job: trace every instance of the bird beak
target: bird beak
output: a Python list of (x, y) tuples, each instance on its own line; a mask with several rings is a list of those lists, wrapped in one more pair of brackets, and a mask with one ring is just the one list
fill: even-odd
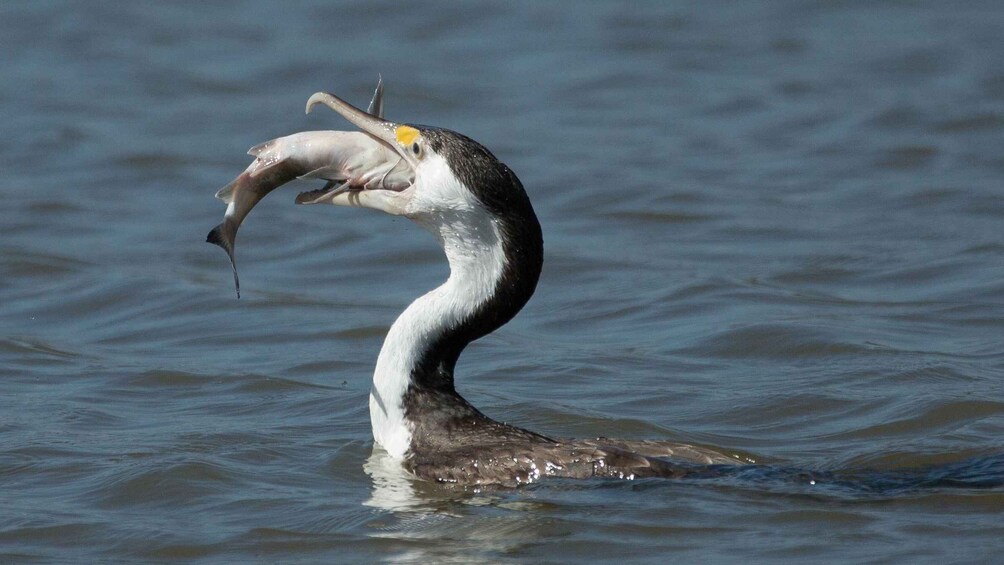
[(313, 107), (318, 104), (322, 104), (335, 111), (361, 130), (392, 149), (414, 169), (418, 164), (413, 155), (406, 150), (409, 141), (419, 134), (416, 130), (409, 126), (388, 121), (353, 106), (335, 95), (324, 92), (317, 92), (308, 99), (306, 106), (306, 113), (310, 113)]
[(379, 152), (379, 158), (368, 166), (371, 170), (366, 176), (379, 179), (362, 185), (348, 182), (332, 189), (333, 183), (320, 190), (301, 193), (295, 201), (300, 204), (313, 204), (324, 203), (342, 206), (373, 208), (394, 215), (407, 215), (407, 205), (413, 194), (411, 190), (418, 161), (406, 148), (419, 134), (418, 130), (409, 126), (384, 120), (378, 111), (376, 115), (364, 111), (330, 93), (318, 92), (309, 98), (305, 109), (308, 114), (317, 103), (328, 106), (357, 127), (372, 140), (389, 151)]

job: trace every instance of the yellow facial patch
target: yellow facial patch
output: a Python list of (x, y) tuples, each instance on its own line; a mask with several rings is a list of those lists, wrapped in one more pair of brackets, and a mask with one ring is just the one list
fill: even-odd
[(409, 126), (398, 126), (395, 132), (398, 143), (404, 146), (410, 145), (420, 136), (420, 132), (416, 129)]

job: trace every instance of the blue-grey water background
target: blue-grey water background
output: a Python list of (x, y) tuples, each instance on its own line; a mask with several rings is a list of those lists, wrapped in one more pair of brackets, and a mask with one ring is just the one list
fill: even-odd
[[(614, 558), (629, 562), (992, 562), (1004, 546), (1004, 123), (1004, 9), (999, 2), (543, 3), (245, 2), (36, 2), (0, 3), (0, 562), (576, 562)], [(388, 118), (454, 128), (482, 142), (518, 173), (534, 202), (545, 232), (546, 260), (538, 293), (513, 323), (470, 347), (458, 366), (459, 390), (490, 415), (552, 435), (672, 439), (741, 450), (778, 466), (839, 475), (866, 468), (872, 478), (920, 467), (922, 480), (873, 489), (768, 473), (717, 481), (549, 482), (514, 491), (461, 493), (410, 481), (373, 450), (366, 407), (371, 371), (385, 330), (409, 301), (445, 278), (446, 265), (433, 239), (408, 221), (361, 210), (294, 206), (293, 196), (316, 182), (277, 191), (252, 212), (237, 241), (243, 298), (235, 300), (227, 257), (203, 239), (225, 209), (212, 195), (249, 164), (248, 146), (299, 130), (350, 128), (333, 112), (302, 113), (308, 95), (326, 89), (364, 106), (380, 72), (386, 81)]]

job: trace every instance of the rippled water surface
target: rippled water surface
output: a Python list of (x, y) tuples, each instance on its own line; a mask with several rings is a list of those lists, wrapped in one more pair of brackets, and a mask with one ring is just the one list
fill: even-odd
[[(0, 124), (0, 229), (0, 562), (580, 562), (612, 557), (632, 562), (992, 562), (1004, 547), (1004, 8), (998, 2), (610, 3), (407, 4), (371, 2), (0, 3)], [(447, 267), (433, 239), (409, 222), (362, 210), (293, 206), (297, 186), (269, 197), (244, 223), (239, 246), (243, 298), (235, 300), (226, 256), (202, 240), (224, 211), (212, 194), (248, 165), (247, 147), (292, 131), (347, 127), (331, 111), (302, 115), (308, 95), (326, 89), (365, 105), (379, 72), (386, 80), (389, 118), (454, 128), (486, 144), (521, 176), (545, 228), (546, 266), (537, 295), (511, 324), (469, 348), (458, 366), (459, 390), (490, 415), (556, 436), (612, 436), (687, 441), (751, 453), (767, 465), (708, 480), (611, 482), (551, 481), (514, 491), (463, 493), (413, 481), (372, 448), (366, 404), (371, 372), (385, 330), (410, 300), (443, 280)]]

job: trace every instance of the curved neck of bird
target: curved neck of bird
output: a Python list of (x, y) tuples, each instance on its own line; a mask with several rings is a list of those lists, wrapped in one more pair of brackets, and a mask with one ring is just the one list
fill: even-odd
[(440, 240), (450, 265), (450, 276), (445, 283), (415, 300), (398, 318), (391, 327), (378, 357), (370, 400), (370, 409), (375, 439), (393, 456), (402, 457), (408, 449), (412, 425), (407, 419), (409, 395), (432, 392), (462, 402), (454, 388), (453, 372), (459, 355), (470, 342), (490, 333), (510, 320), (531, 297), (539, 277), (542, 260), (542, 241), (539, 224), (527, 200), (500, 215), (490, 213), (481, 208), (418, 221)]

